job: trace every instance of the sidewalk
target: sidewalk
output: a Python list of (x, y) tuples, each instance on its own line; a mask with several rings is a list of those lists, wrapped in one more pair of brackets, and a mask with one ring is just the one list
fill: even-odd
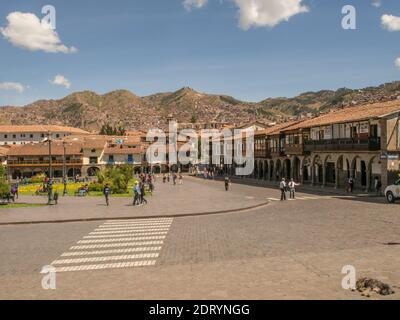
[[(252, 187), (234, 188), (229, 192), (225, 191), (223, 183), (205, 183), (201, 180), (185, 177), (183, 185), (173, 186), (172, 182), (163, 184), (160, 179), (157, 180), (155, 194), (146, 198), (149, 204), (141, 206), (132, 206), (132, 198), (111, 198), (109, 208), (105, 204), (104, 197), (60, 197), (58, 205), (38, 207), (20, 208), (0, 209), (0, 225), (11, 224), (43, 223), (56, 222), (91, 221), (117, 219), (127, 219), (169, 217), (200, 215), (223, 213), (254, 209), (267, 205), (268, 201), (262, 192), (255, 192)], [(47, 199), (43, 197), (31, 196), (20, 196), (16, 203), (46, 203)]]
[[(345, 196), (350, 195), (346, 190), (342, 189), (337, 189), (333, 187), (328, 186), (324, 187), (320, 186), (312, 186), (307, 184), (305, 185), (301, 185), (295, 188), (299, 192), (301, 192), (321, 195), (326, 194), (332, 194), (341, 196)], [(268, 188), (278, 189), (279, 185), (279, 182), (273, 182), (248, 178), (230, 177), (232, 183)], [(361, 197), (381, 198), (383, 196), (378, 196), (373, 192), (368, 193), (364, 191), (356, 189), (351, 195)], [(215, 180), (222, 181), (224, 177), (216, 177)], [(197, 179), (204, 179), (200, 175)]]

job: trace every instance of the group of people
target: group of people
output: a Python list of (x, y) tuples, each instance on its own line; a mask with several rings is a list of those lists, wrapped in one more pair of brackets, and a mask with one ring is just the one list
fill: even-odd
[(171, 180), (172, 179), (174, 187), (176, 184), (183, 185), (183, 177), (182, 173), (172, 173), (172, 176), (169, 172), (168, 174), (163, 174), (162, 180), (164, 184), (168, 182), (168, 184)]
[[(149, 203), (145, 197), (146, 191), (146, 184), (150, 193), (153, 194), (155, 187), (154, 185), (155, 181), (155, 176), (152, 174), (140, 174), (138, 178), (135, 182), (133, 188), (133, 206), (137, 206)], [(112, 192), (110, 185), (106, 184), (104, 187), (103, 192), (106, 202), (106, 205), (109, 206), (109, 198)]]
[(281, 199), (281, 201), (286, 201), (287, 199), (286, 193), (289, 192), (290, 199), (295, 199), (296, 191), (296, 187), (300, 185), (300, 184), (295, 182), (294, 179), (290, 179), (290, 180), (288, 183), (285, 178), (283, 178), (280, 183)]

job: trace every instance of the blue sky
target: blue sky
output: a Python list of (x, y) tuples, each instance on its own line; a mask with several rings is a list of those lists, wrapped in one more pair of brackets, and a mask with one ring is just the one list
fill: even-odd
[[(7, 16), (13, 12), (32, 13), (42, 19), (41, 8), (49, 3), (56, 8), (57, 35), (68, 50), (73, 46), (79, 50), (75, 53), (35, 51), (13, 45), (8, 37), (0, 34), (0, 83), (18, 83), (24, 86), (21, 90), (0, 88), (0, 105), (23, 105), (39, 99), (57, 99), (76, 91), (91, 90), (102, 93), (117, 89), (127, 89), (141, 96), (167, 91), (174, 91), (184, 86), (189, 86), (199, 91), (226, 94), (248, 101), (259, 101), (268, 97), (293, 96), (302, 92), (344, 87), (357, 88), (384, 83), (400, 79), (400, 69), (395, 67), (395, 61), (400, 55), (400, 32), (390, 32), (382, 27), (381, 18), (385, 13), (400, 17), (400, 7), (397, 0), (383, 0), (379, 8), (372, 6), (372, 0), (288, 0), (308, 7), (308, 12), (296, 14), (272, 27), (260, 25), (245, 30), (239, 24), (241, 11), (235, 0), (208, 0), (207, 4), (200, 8), (184, 9), (183, 0), (124, 0), (102, 1), (94, 0), (76, 1), (50, 0), (46, 1), (2, 0), (0, 4), (0, 27), (7, 28)], [(345, 30), (341, 27), (342, 7), (349, 3), (357, 8), (357, 30)], [(57, 75), (61, 75), (70, 82), (70, 87), (50, 83)], [(264, 3), (272, 0), (253, 0)]]

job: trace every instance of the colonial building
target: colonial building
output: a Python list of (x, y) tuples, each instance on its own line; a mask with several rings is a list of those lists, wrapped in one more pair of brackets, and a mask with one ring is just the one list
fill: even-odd
[[(395, 101), (357, 106), (334, 111), (314, 118), (285, 123), (255, 133), (254, 145), (255, 161), (252, 178), (263, 181), (278, 182), (282, 177), (293, 178), (302, 183), (321, 187), (330, 186), (337, 188), (345, 187), (350, 176), (356, 179), (356, 187), (365, 190), (372, 190), (374, 178), (380, 179), (383, 187), (397, 180), (400, 169), (399, 165), (400, 145), (400, 101)], [(233, 170), (224, 170), (230, 174)]]
[(59, 126), (49, 125), (29, 125), (19, 126), (11, 125), (9, 126), (0, 126), (0, 145), (17, 145), (33, 143), (37, 143), (42, 141), (47, 138), (60, 139), (73, 134), (81, 134), (79, 135), (90, 134), (83, 130), (76, 128)]

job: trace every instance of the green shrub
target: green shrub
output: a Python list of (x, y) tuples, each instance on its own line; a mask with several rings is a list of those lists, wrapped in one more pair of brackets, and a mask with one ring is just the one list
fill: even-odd
[[(99, 190), (92, 190), (95, 191), (102, 191), (104, 187), (107, 182), (109, 184), (111, 189), (114, 194), (121, 194), (128, 193), (128, 188), (130, 180), (133, 178), (133, 167), (126, 165), (124, 166), (116, 166), (108, 167), (104, 170), (97, 173), (98, 182), (95, 184), (93, 184), (93, 188), (97, 189), (102, 188)], [(89, 187), (89, 190), (92, 191), (91, 188), (92, 183)]]
[(10, 193), (10, 186), (4, 179), (0, 179), (0, 198), (2, 198), (6, 196), (6, 195)]
[(29, 179), (30, 183), (36, 184), (41, 183), (43, 183), (45, 178), (46, 178), (46, 175), (43, 173), (39, 174), (38, 174)]
[(103, 191), (104, 186), (103, 185), (102, 183), (97, 182), (93, 182), (89, 184), (89, 192), (99, 192)]

